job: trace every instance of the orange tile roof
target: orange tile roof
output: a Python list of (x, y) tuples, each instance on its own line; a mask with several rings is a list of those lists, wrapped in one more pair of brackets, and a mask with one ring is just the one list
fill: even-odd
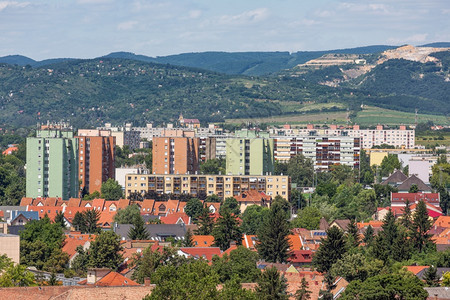
[(63, 244), (62, 251), (68, 254), (71, 259), (76, 252), (76, 250), (77, 246), (83, 246), (88, 242), (95, 240), (96, 236), (96, 235), (83, 234), (77, 233), (70, 233), (65, 235), (64, 246)]
[(247, 248), (251, 250), (255, 250), (255, 246), (257, 241), (257, 236), (255, 235), (245, 235), (247, 234), (243, 235), (242, 245)]
[(160, 219), (163, 224), (179, 224), (179, 221), (187, 225), (190, 224), (190, 218), (187, 214), (183, 213), (177, 213), (179, 212), (175, 213), (168, 214), (165, 216), (161, 216)]
[(165, 201), (155, 201), (154, 204), (154, 211), (153, 215), (166, 214), (167, 210), (167, 202)]
[(439, 216), (436, 220), (433, 225), (436, 226), (441, 227), (450, 228), (450, 216)]
[(20, 206), (24, 206), (31, 205), (33, 201), (33, 199), (34, 198), (24, 197), (21, 199)]
[(99, 199), (101, 198), (92, 200), (92, 206), (96, 209), (102, 211), (104, 210), (105, 206), (105, 199)]
[(425, 269), (429, 268), (429, 266), (406, 266), (405, 268), (409, 271), (413, 273), (415, 275), (416, 275), (421, 271)]
[(17, 146), (13, 146), (8, 148), (1, 153), (4, 155), (8, 155), (12, 154), (12, 152), (18, 151), (18, 147)]
[(141, 204), (141, 214), (145, 214), (144, 213), (148, 214), (152, 214), (153, 213), (154, 203), (155, 205), (155, 200), (148, 199), (144, 199)]
[(364, 222), (358, 223), (357, 224), (358, 229), (364, 228), (369, 226), (369, 225), (374, 228), (378, 228), (382, 226), (383, 224), (383, 222), (381, 221), (376, 221), (372, 220), (368, 222)]
[(60, 211), (61, 213), (63, 208), (59, 206), (28, 206), (28, 211), (37, 211), (40, 219), (44, 218), (46, 214), (50, 219), (52, 221), (54, 221), (55, 216), (56, 216)]
[(250, 191), (245, 191), (240, 194), (237, 196), (235, 196), (235, 199), (239, 202), (252, 202), (256, 204), (261, 204), (261, 202), (266, 201), (270, 202), (271, 198), (271, 197), (262, 192), (259, 192), (255, 190), (248, 190)]
[(211, 208), (209, 207), (213, 206), (215, 210), (215, 213), (218, 213), (221, 205), (220, 203), (212, 202), (204, 202), (204, 207)]
[(112, 211), (104, 210), (106, 211), (102, 211), (100, 214), (99, 222), (103, 228), (110, 228), (113, 221), (114, 216), (116, 215), (116, 211)]
[(214, 255), (218, 255), (218, 257), (221, 253), (221, 251), (219, 247), (183, 247), (179, 249), (181, 251), (192, 257), (199, 258), (201, 257), (210, 261), (211, 261)]
[(81, 199), (79, 198), (70, 198), (67, 203), (67, 206), (70, 207), (79, 207), (81, 203)]
[(110, 287), (115, 286), (139, 286), (139, 284), (132, 280), (128, 278), (127, 278), (119, 273), (112, 271), (99, 280), (93, 285), (98, 286), (106, 286)]
[(290, 250), (301, 250), (302, 248), (302, 244), (299, 235), (290, 235), (288, 236), (290, 245)]
[(179, 200), (168, 200), (166, 205), (167, 213), (170, 214), (177, 212), (178, 207), (179, 203)]
[(194, 247), (210, 247), (213, 245), (214, 241), (214, 237), (211, 235), (194, 235), (193, 238), (194, 243)]
[(183, 202), (179, 201), (181, 202), (179, 203), (177, 211), (180, 212), (184, 212), (184, 209), (187, 203), (188, 202)]
[(87, 210), (91, 209), (92, 208), (80, 207), (66, 207), (64, 213), (65, 218), (71, 223), (76, 213), (79, 212), (81, 213)]
[(123, 209), (129, 206), (130, 204), (130, 200), (128, 199), (119, 199), (117, 205), (118, 209)]

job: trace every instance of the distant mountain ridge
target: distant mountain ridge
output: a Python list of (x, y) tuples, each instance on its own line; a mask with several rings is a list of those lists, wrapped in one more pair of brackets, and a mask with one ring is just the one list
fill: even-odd
[[(152, 57), (126, 52), (115, 52), (102, 56), (106, 58), (116, 58), (132, 60), (198, 68), (231, 75), (265, 75), (275, 73), (295, 66), (330, 53), (343, 54), (370, 54), (379, 53), (391, 49), (397, 48), (397, 46), (381, 45), (373, 45), (361, 47), (342, 49), (315, 51), (300, 51), (292, 53), (286, 52), (212, 52), (184, 53), (175, 55)], [(81, 60), (76, 58), (62, 58), (48, 59), (41, 61), (36, 61), (23, 55), (10, 55), (8, 56), (0, 57), (0, 63), (4, 63), (22, 66), (30, 65), (32, 67), (44, 67), (56, 63), (74, 60)], [(450, 43), (444, 42), (422, 45), (429, 47), (450, 47)]]

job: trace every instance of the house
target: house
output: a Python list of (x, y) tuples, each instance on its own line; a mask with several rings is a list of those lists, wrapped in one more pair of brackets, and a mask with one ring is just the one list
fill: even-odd
[(202, 258), (212, 262), (212, 259), (215, 255), (220, 256), (222, 252), (219, 247), (182, 247), (178, 249), (178, 254), (187, 257), (191, 257), (197, 259), (198, 259)]
[(6, 254), (14, 263), (19, 264), (20, 262), (20, 238), (18, 235), (14, 235), (10, 234), (0, 233), (0, 256)]
[(411, 176), (401, 183), (398, 187), (399, 192), (409, 192), (409, 191), (413, 185), (417, 186), (419, 191), (424, 192), (432, 192), (431, 188), (427, 185), (419, 178), (415, 175), (411, 175)]
[(397, 187), (398, 186), (405, 181), (408, 177), (403, 173), (399, 170), (397, 170), (393, 173), (386, 179), (380, 184), (385, 185), (389, 185)]
[(10, 217), (10, 225), (14, 226), (19, 225), (25, 225), (33, 220), (39, 220), (39, 216), (38, 212), (28, 211), (12, 211)]
[(240, 194), (237, 196), (235, 196), (235, 198), (240, 205), (240, 210), (242, 214), (248, 206), (252, 205), (256, 205), (266, 207), (270, 207), (271, 202), (273, 198), (269, 196), (264, 193), (265, 192), (260, 192), (256, 190), (248, 190), (250, 191), (245, 191)]
[(78, 246), (82, 246), (84, 250), (87, 250), (90, 246), (91, 242), (95, 240), (96, 236), (97, 235), (86, 234), (82, 234), (79, 232), (70, 232), (69, 234), (65, 234), (65, 238), (64, 243), (62, 249), (62, 251), (68, 254), (69, 256), (69, 265), (71, 265), (73, 261), (78, 254), (76, 250)]
[(88, 270), (87, 275), (87, 279), (78, 283), (81, 285), (90, 285), (98, 287), (112, 287), (135, 286), (139, 286), (138, 283), (118, 273), (106, 268), (92, 268)]
[(176, 213), (172, 213), (165, 215), (167, 216), (162, 216), (160, 217), (161, 223), (166, 224), (186, 224), (186, 225), (190, 224), (191, 220), (191, 219), (187, 214), (183, 213), (175, 212)]
[(214, 241), (214, 237), (211, 235), (194, 235), (193, 238), (194, 247), (210, 247), (213, 245)]
[(428, 203), (431, 204), (436, 207), (440, 207), (440, 194), (438, 193), (426, 193), (422, 192), (414, 193), (410, 193), (404, 192), (406, 193), (391, 193), (391, 205), (392, 207), (397, 206), (402, 206), (402, 207), (406, 206), (406, 201), (408, 200), (411, 205), (415, 203), (417, 203), (421, 200), (423, 200)]
[(16, 144), (12, 144), (14, 145), (9, 145), (7, 149), (2, 152), (3, 156), (10, 155), (14, 152), (18, 151), (18, 148)]
[(337, 219), (330, 223), (329, 227), (331, 228), (331, 227), (335, 226), (342, 230), (342, 231), (347, 232), (348, 227), (350, 223), (350, 220), (346, 219), (340, 219), (342, 220)]
[(291, 255), (288, 259), (288, 263), (289, 262), (296, 267), (302, 266), (305, 265), (311, 265), (312, 263), (312, 251), (310, 250), (293, 250), (295, 251), (291, 251)]
[[(150, 235), (150, 240), (165, 242), (168, 238), (172, 238), (176, 240), (183, 240), (187, 230), (187, 227), (183, 224), (149, 224), (144, 226)], [(127, 240), (129, 231), (133, 225), (129, 224), (115, 224), (113, 227), (113, 231), (120, 236), (122, 240)]]

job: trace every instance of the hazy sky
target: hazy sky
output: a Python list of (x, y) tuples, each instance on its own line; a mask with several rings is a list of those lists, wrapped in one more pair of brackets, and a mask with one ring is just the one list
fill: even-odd
[(442, 41), (450, 42), (450, 0), (274, 0), (270, 1), (262, 0), (160, 0), (54, 0), (0, 1), (0, 56), (15, 54), (21, 54), (37, 60), (58, 57), (93, 58), (117, 51), (127, 51), (150, 56), (161, 56), (189, 52), (216, 51), (281, 51), (322, 50), (381, 44), (399, 45), (404, 44), (418, 45), (431, 42)]

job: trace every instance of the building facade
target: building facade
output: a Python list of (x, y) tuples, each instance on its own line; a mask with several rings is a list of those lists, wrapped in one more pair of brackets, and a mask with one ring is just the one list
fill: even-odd
[(262, 175), (274, 172), (274, 146), (273, 139), (261, 138), (231, 138), (226, 140), (226, 172), (230, 175)]
[(158, 137), (153, 139), (153, 146), (152, 153), (153, 157), (152, 164), (152, 170), (154, 174), (195, 174), (199, 169), (199, 138), (181, 137)]
[(303, 154), (306, 158), (310, 158), (313, 162), (315, 171), (324, 171), (329, 170), (332, 165), (347, 165), (358, 170), (360, 161), (360, 139), (358, 138), (339, 136), (310, 136), (284, 136), (274, 137), (274, 157), (276, 161), (283, 162), (288, 162), (290, 159), (298, 154)]
[(383, 125), (377, 125), (375, 129), (360, 129), (359, 125), (354, 125), (352, 128), (334, 125), (330, 125), (330, 127), (316, 127), (310, 123), (307, 128), (299, 129), (290, 127), (273, 129), (271, 130), (271, 134), (275, 135), (294, 136), (307, 136), (311, 134), (315, 135), (338, 136), (346, 136), (356, 138), (360, 138), (361, 148), (365, 149), (369, 149), (374, 146), (378, 146), (385, 144), (399, 148), (404, 148), (409, 149), (415, 147), (415, 131), (412, 129), (406, 129), (406, 125), (399, 126), (399, 129), (384, 129)]
[(152, 191), (161, 194), (166, 194), (170, 193), (177, 194), (189, 194), (193, 196), (197, 196), (202, 193), (207, 196), (214, 194), (222, 198), (240, 195), (242, 192), (254, 190), (265, 193), (267, 195), (274, 197), (279, 195), (288, 200), (290, 187), (290, 181), (288, 176), (263, 175), (257, 176), (206, 175), (165, 175), (143, 174), (128, 174), (125, 179), (126, 185), (125, 193), (126, 197), (135, 192), (143, 194)]
[(140, 131), (133, 128), (131, 123), (126, 123), (125, 126), (114, 127), (109, 123), (105, 123), (105, 127), (97, 127), (98, 130), (107, 130), (111, 131), (111, 136), (115, 137), (115, 144), (122, 148), (126, 145), (132, 150), (140, 147)]
[(101, 185), (110, 178), (115, 179), (115, 161), (114, 157), (115, 139), (110, 130), (86, 130), (80, 129), (77, 137), (79, 147), (78, 151), (79, 161), (79, 173), (80, 189), (84, 189), (85, 192), (92, 193), (96, 191), (101, 192)]
[(66, 199), (78, 196), (79, 189), (78, 174), (78, 144), (77, 140), (74, 136), (71, 128), (60, 125), (48, 126), (44, 129), (37, 129), (36, 136), (27, 138), (26, 158), (27, 162), (26, 166), (27, 170), (26, 175), (26, 196), (34, 198), (41, 197), (59, 197)]

